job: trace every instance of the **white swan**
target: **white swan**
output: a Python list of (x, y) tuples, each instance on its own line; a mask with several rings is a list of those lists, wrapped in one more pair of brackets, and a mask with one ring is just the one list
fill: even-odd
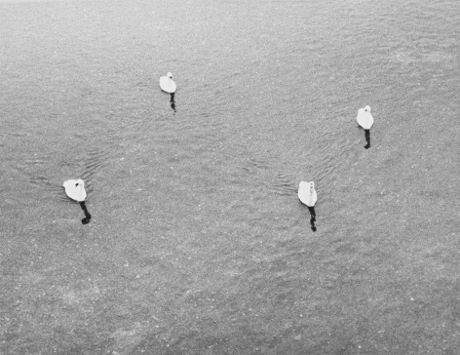
[(299, 183), (298, 196), (298, 197), (301, 202), (309, 207), (314, 207), (317, 201), (317, 195), (316, 191), (314, 187), (314, 182), (312, 181), (310, 182), (302, 181)]
[(78, 202), (84, 202), (87, 196), (84, 186), (84, 181), (81, 179), (74, 180), (73, 179), (64, 181), (63, 186), (65, 190), (66, 195), (73, 200), (77, 201)]
[(177, 88), (176, 84), (173, 79), (173, 76), (171, 72), (169, 72), (164, 76), (160, 77), (160, 81), (159, 79), (160, 84), (160, 88), (164, 91), (171, 94), (175, 92)]
[(360, 108), (358, 111), (358, 115), (357, 115), (356, 119), (359, 125), (364, 129), (369, 130), (372, 126), (374, 122), (373, 116), (372, 115), (370, 106), (365, 106), (364, 108)]

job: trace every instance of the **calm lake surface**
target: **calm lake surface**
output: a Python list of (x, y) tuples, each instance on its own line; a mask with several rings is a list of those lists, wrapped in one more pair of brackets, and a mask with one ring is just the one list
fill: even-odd
[[(0, 353), (133, 354), (454, 354), (460, 347), (459, 161), (460, 2), (456, 0), (350, 1), (135, 1), (0, 1)], [(91, 224), (82, 225), (83, 211), (65, 196), (61, 183), (68, 178), (82, 178), (86, 181)], [(296, 192), (299, 180), (314, 180), (318, 194), (316, 234), (310, 230), (308, 210), (298, 202)], [(364, 135), (354, 123), (358, 109), (370, 104), (375, 119), (369, 151), (364, 149)], [(171, 70), (178, 85), (175, 111), (170, 108), (169, 97), (158, 89), (158, 78)]]

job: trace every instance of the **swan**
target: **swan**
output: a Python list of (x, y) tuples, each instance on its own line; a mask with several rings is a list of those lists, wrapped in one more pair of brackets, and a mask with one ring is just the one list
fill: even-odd
[(87, 224), (90, 222), (91, 216), (87, 209), (85, 202), (87, 195), (84, 186), (84, 181), (81, 179), (72, 179), (64, 181), (63, 186), (65, 190), (66, 195), (71, 199), (78, 202), (86, 217), (81, 220), (83, 224)]
[(317, 195), (316, 191), (314, 187), (314, 183), (312, 180), (311, 182), (301, 181), (299, 184), (298, 193), (298, 197), (300, 201), (304, 204), (309, 207), (314, 207), (317, 201)]
[(372, 115), (370, 105), (369, 107), (368, 105), (363, 108), (358, 109), (358, 114), (356, 118), (356, 119), (358, 123), (363, 129), (368, 130), (373, 126), (374, 120)]
[(358, 123), (358, 125), (364, 129), (365, 134), (366, 144), (363, 148), (369, 149), (371, 145), (370, 142), (370, 129), (372, 126), (374, 122), (373, 115), (372, 117), (370, 105), (365, 107), (358, 110), (358, 114), (356, 119)]
[(63, 185), (66, 194), (69, 198), (78, 202), (83, 202), (86, 200), (87, 194), (84, 187), (84, 181), (81, 179), (72, 179), (64, 181)]
[(173, 81), (173, 76), (171, 72), (169, 72), (164, 76), (160, 77), (159, 83), (160, 81), (160, 87), (162, 91), (172, 94), (176, 92), (177, 86), (174, 80)]

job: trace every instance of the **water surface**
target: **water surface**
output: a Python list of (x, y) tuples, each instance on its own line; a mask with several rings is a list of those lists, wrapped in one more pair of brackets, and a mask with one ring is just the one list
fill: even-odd
[[(401, 353), (452, 354), (459, 348), (458, 295), (459, 165), (459, 73), (460, 3), (454, 0), (368, 1), (152, 1), (0, 1), (0, 177), (1, 287), (0, 352), (9, 353), (241, 353)], [(81, 225), (82, 211), (65, 197), (61, 184), (66, 178), (85, 178), (89, 198), (87, 205), (93, 217), (89, 225)], [(318, 194), (316, 234), (310, 230), (308, 211), (297, 200), (296, 191), (299, 180), (315, 180)], [(357, 109), (370, 104), (375, 119), (371, 150), (364, 150), (364, 134), (355, 125)], [(177, 113), (170, 108), (169, 97), (158, 90), (158, 78), (171, 70), (179, 87), (175, 98)]]

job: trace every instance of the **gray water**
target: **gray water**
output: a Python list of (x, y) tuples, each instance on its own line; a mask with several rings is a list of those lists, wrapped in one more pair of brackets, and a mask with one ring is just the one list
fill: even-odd
[[(459, 175), (460, 2), (453, 0), (367, 1), (157, 1), (0, 1), (0, 232), (1, 236), (0, 327), (0, 352), (5, 354), (44, 353), (71, 353), (322, 354), (453, 354), (460, 348), (459, 297)], [(86, 181), (91, 224), (82, 225), (83, 211), (63, 193), (62, 181), (79, 177)], [(308, 210), (297, 201), (296, 190), (300, 180), (315, 181), (318, 194), (316, 234), (310, 230)], [(356, 110), (370, 104), (375, 119), (370, 150), (364, 150), (364, 135), (355, 124)], [(171, 70), (178, 85), (175, 113), (158, 86), (158, 78)]]

